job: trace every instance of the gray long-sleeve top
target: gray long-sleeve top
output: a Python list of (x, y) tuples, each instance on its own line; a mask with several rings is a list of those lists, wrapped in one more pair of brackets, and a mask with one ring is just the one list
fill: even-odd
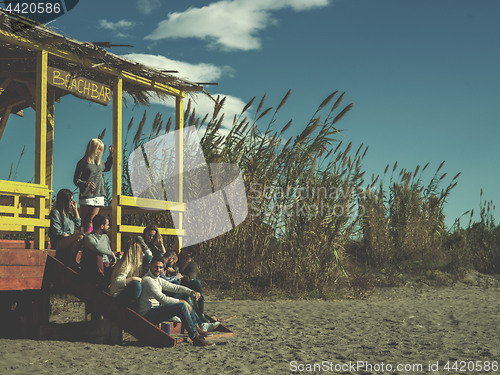
[(192, 294), (193, 290), (180, 285), (173, 284), (159, 277), (154, 276), (149, 270), (142, 280), (142, 292), (140, 297), (138, 310), (139, 314), (144, 315), (152, 309), (161, 305), (165, 305), (179, 303), (179, 299), (166, 296), (163, 292)]
[[(105, 163), (96, 164), (87, 162), (82, 159), (78, 162), (75, 170), (73, 182), (80, 190), (80, 199), (92, 198), (104, 196), (104, 185), (103, 172), (106, 172), (110, 170), (112, 166), (112, 157), (111, 153)], [(95, 186), (93, 194), (90, 187), (86, 186), (89, 182), (93, 182)]]
[(103, 262), (109, 262), (109, 260), (113, 255), (109, 238), (106, 234), (99, 235), (94, 233), (91, 233), (84, 237), (84, 247), (92, 252), (101, 254), (103, 257)]

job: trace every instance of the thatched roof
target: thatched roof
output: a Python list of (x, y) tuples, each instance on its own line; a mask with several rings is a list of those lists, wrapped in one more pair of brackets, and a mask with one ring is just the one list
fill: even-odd
[[(92, 43), (77, 41), (33, 20), (13, 14), (0, 9), (0, 88), (5, 79), (9, 79), (9, 83), (4, 92), (0, 96), (0, 111), (11, 105), (13, 113), (35, 105), (34, 90), (36, 79), (36, 53), (42, 49), (48, 51), (49, 66), (67, 71), (74, 75), (83, 77), (111, 86), (116, 76), (123, 77), (123, 90), (131, 95), (136, 103), (149, 104), (149, 98), (153, 95), (176, 95), (177, 90), (185, 92), (203, 91), (203, 86), (129, 60), (114, 54)], [(56, 99), (68, 94), (68, 92), (55, 88)], [(172, 69), (172, 67), (165, 67), (165, 70)]]

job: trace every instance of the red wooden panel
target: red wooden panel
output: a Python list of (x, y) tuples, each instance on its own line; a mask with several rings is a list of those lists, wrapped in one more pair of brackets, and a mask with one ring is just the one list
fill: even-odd
[(45, 266), (20, 266), (16, 265), (12, 266), (8, 265), (0, 265), (0, 279), (15, 278), (19, 279), (30, 278), (43, 278), (44, 270)]
[(20, 240), (0, 240), (0, 249), (4, 248), (7, 249), (25, 249), (26, 244), (25, 243), (24, 241)]
[(37, 250), (19, 249), (0, 249), (0, 265), (21, 265), (40, 266), (44, 266), (45, 264), (47, 253), (52, 254), (56, 251)]
[(37, 290), (41, 289), (42, 282), (42, 278), (23, 278), (19, 279), (0, 279), (0, 291), (24, 290)]

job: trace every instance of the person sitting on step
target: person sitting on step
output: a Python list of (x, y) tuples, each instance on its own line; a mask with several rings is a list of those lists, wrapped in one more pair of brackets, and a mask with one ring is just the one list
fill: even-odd
[[(202, 286), (201, 282), (198, 278), (199, 270), (198, 264), (193, 260), (197, 254), (199, 249), (199, 245), (193, 245), (188, 247), (182, 248), (179, 254), (177, 263), (176, 264), (177, 276), (180, 281), (181, 285), (185, 286), (198, 292), (203, 296)], [(198, 308), (197, 312), (201, 319), (206, 322), (211, 321), (204, 315), (204, 298), (202, 297), (198, 303)]]
[(205, 340), (210, 334), (200, 328), (198, 317), (191, 307), (186, 301), (167, 296), (162, 292), (181, 293), (192, 295), (195, 299), (199, 299), (200, 294), (186, 287), (170, 283), (160, 277), (164, 270), (163, 258), (159, 257), (155, 257), (152, 261), (148, 272), (142, 279), (142, 291), (139, 302), (138, 312), (153, 324), (157, 324), (170, 319), (176, 315), (180, 318), (188, 332), (190, 338), (195, 346), (207, 346), (216, 345)]
[(109, 227), (109, 222), (108, 218), (98, 213), (93, 219), (92, 223), (93, 227), (93, 232), (84, 237), (83, 244), (84, 249), (82, 257), (82, 272), (94, 283), (104, 290), (108, 287), (110, 280), (111, 266), (116, 263), (116, 258), (111, 248), (110, 240), (107, 234)]
[(143, 260), (143, 252), (140, 245), (136, 240), (127, 249), (114, 268), (111, 277), (110, 294), (126, 306), (135, 307), (138, 303), (139, 298), (142, 290), (142, 280), (140, 276)]
[[(50, 238), (51, 248), (56, 250), (56, 257), (68, 266), (77, 267), (76, 258), (83, 236), (78, 230), (81, 225), (81, 220), (76, 202), (73, 198), (73, 193), (68, 189), (61, 189), (58, 193), (56, 199), (55, 206), (49, 214), (50, 224), (48, 234)], [(77, 231), (75, 234), (75, 227)]]

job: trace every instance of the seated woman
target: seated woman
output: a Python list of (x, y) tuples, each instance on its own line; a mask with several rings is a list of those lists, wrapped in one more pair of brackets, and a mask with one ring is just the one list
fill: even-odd
[(73, 198), (73, 193), (67, 189), (61, 189), (58, 193), (56, 198), (55, 207), (49, 214), (50, 223), (49, 234), (51, 244), (51, 248), (56, 250), (56, 257), (65, 264), (71, 266), (77, 266), (76, 257), (80, 243), (83, 237), (79, 232), (75, 233), (75, 227), (80, 229), (81, 221), (76, 202)]
[(163, 243), (163, 239), (156, 225), (149, 225), (144, 228), (143, 235), (137, 236), (137, 240), (141, 246), (145, 256), (145, 261), (148, 260), (148, 263), (144, 262), (143, 267), (143, 274), (147, 273), (149, 269), (149, 264), (153, 257), (162, 256), (166, 251)]
[(140, 276), (143, 260), (143, 251), (141, 246), (137, 240), (132, 245), (128, 247), (123, 256), (118, 262), (114, 268), (112, 273), (111, 280), (110, 294), (115, 297), (125, 305), (130, 306), (137, 302), (142, 290), (142, 280)]

